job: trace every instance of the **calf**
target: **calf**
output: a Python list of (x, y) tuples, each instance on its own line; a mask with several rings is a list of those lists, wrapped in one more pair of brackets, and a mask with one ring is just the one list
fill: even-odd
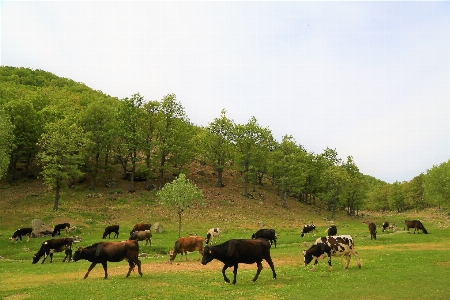
[(305, 237), (303, 236), (307, 233), (313, 232), (314, 233), (313, 235), (315, 235), (316, 232), (317, 234), (316, 226), (313, 224), (307, 224), (309, 225), (304, 225), (303, 229), (302, 230), (301, 237)]
[(328, 257), (328, 261), (330, 268), (330, 272), (332, 269), (331, 256), (340, 256), (344, 255), (347, 261), (346, 262), (345, 269), (347, 269), (349, 265), (352, 253), (356, 258), (359, 268), (361, 268), (361, 264), (357, 253), (354, 248), (354, 244), (353, 239), (350, 235), (344, 235), (340, 236), (330, 236), (318, 238), (313, 245), (307, 250), (303, 251), (304, 259), (305, 266), (309, 264), (315, 258), (315, 262), (311, 271), (314, 271), (318, 263), (318, 259), (321, 257)]
[(188, 252), (199, 251), (200, 256), (200, 258), (203, 252), (203, 238), (199, 236), (189, 236), (187, 237), (182, 237), (180, 238), (175, 242), (174, 249), (171, 251), (169, 261), (170, 262), (172, 263), (175, 258), (176, 258), (177, 254), (181, 254), (182, 257), (185, 253), (186, 255), (186, 260), (188, 259), (187, 254)]
[(55, 225), (54, 229), (52, 233), (52, 237), (54, 237), (57, 233), (59, 237), (60, 235), (60, 231), (64, 229), (66, 232), (66, 236), (69, 232), (70, 224), (68, 223), (61, 223), (63, 224), (59, 224)]
[(116, 233), (114, 234), (114, 238), (118, 238), (119, 232), (119, 225), (111, 225), (106, 227), (102, 238), (105, 239), (108, 234), (108, 238), (110, 238), (110, 234), (112, 233)]
[(429, 233), (427, 231), (421, 222), (422, 221), (416, 220), (405, 220), (405, 224), (409, 233), (409, 231), (410, 228), (414, 228), (414, 235), (417, 229), (418, 234), (419, 232), (420, 234), (419, 230), (423, 230), (421, 231), (425, 234)]
[(51, 239), (46, 241), (42, 243), (41, 247), (37, 253), (33, 257), (32, 263), (35, 264), (39, 261), (42, 256), (44, 256), (42, 263), (44, 263), (48, 255), (50, 255), (50, 263), (52, 263), (53, 253), (56, 252), (60, 252), (65, 251), (65, 256), (63, 262), (65, 262), (68, 256), (68, 261), (70, 261), (72, 256), (72, 252), (71, 248), (74, 241), (72, 238), (59, 238), (57, 239)]
[(108, 276), (107, 269), (107, 262), (119, 262), (125, 259), (129, 264), (129, 269), (126, 277), (128, 277), (136, 264), (138, 267), (138, 272), (142, 277), (141, 266), (141, 262), (138, 258), (139, 250), (138, 242), (133, 240), (129, 240), (122, 242), (100, 242), (84, 248), (80, 247), (74, 252), (73, 260), (76, 261), (83, 259), (90, 261), (92, 263), (84, 277), (85, 280), (97, 263), (101, 263), (104, 269), (106, 280)]
[(32, 228), (19, 228), (21, 229), (17, 229), (9, 239), (12, 242), (17, 242), (17, 241), (19, 238), (22, 243), (22, 236), (27, 236), (27, 242), (29, 241), (31, 234), (33, 230)]
[(232, 283), (236, 285), (236, 279), (239, 263), (251, 264), (256, 263), (257, 265), (257, 272), (253, 280), (254, 283), (257, 279), (262, 269), (262, 259), (266, 260), (273, 272), (273, 279), (276, 279), (276, 272), (270, 254), (270, 250), (271, 246), (267, 239), (233, 239), (216, 246), (207, 246), (205, 247), (202, 259), (202, 264), (205, 265), (214, 259), (216, 259), (224, 263), (222, 270), (223, 278), (228, 284), (230, 281), (227, 277), (225, 272), (227, 268), (233, 266), (234, 279)]
[(271, 245), (274, 243), (276, 249), (276, 245), (277, 239), (276, 234), (274, 229), (261, 229), (252, 235), (252, 239), (264, 238), (265, 239), (269, 240)]
[(214, 238), (220, 240), (220, 229), (218, 228), (212, 228), (208, 230), (207, 233), (205, 241), (205, 244), (208, 245), (210, 241), (212, 245), (212, 243)]
[(151, 247), (151, 242), (152, 234), (150, 230), (145, 230), (143, 231), (135, 231), (130, 235), (129, 240), (143, 241), (145, 240), (146, 242), (145, 247), (148, 243)]
[(152, 225), (147, 223), (139, 223), (135, 225), (134, 225), (133, 229), (130, 231), (130, 235), (135, 231), (139, 231), (150, 230)]
[(325, 232), (327, 232), (327, 235), (330, 236), (336, 236), (337, 234), (337, 227), (335, 225), (331, 225)]
[(374, 223), (370, 223), (368, 226), (371, 237), (371, 241), (372, 239), (372, 238), (376, 240), (376, 225)]

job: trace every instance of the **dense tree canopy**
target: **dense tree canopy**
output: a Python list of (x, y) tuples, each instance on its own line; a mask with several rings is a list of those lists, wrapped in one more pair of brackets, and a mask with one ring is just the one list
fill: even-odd
[(450, 207), (450, 162), (445, 162), (417, 176), (409, 182), (397, 182), (390, 184), (361, 173), (350, 155), (345, 162), (340, 159), (336, 150), (327, 148), (320, 154), (310, 153), (291, 136), (285, 135), (280, 143), (274, 140), (270, 129), (262, 127), (254, 116), (245, 124), (237, 124), (228, 117), (225, 109), (204, 129), (191, 124), (183, 106), (174, 94), (167, 94), (159, 100), (148, 100), (138, 93), (124, 100), (109, 96), (69, 79), (59, 77), (46, 71), (0, 66), (0, 177), (15, 180), (26, 176), (31, 178), (42, 177), (47, 184), (55, 190), (55, 209), (57, 209), (60, 192), (80, 178), (90, 178), (90, 189), (95, 189), (99, 181), (113, 180), (118, 175), (130, 180), (130, 192), (135, 191), (134, 180), (146, 180), (146, 189), (156, 188), (160, 189), (175, 176), (180, 178), (189, 164), (196, 160), (211, 166), (217, 176), (217, 186), (222, 188), (224, 169), (229, 168), (238, 171), (244, 184), (242, 194), (247, 197), (268, 179), (279, 188), (281, 202), (286, 205), (286, 197), (294, 197), (308, 204), (319, 198), (333, 215), (336, 210), (345, 210), (350, 216), (362, 209), (402, 211), (409, 209), (420, 209), (431, 206)]

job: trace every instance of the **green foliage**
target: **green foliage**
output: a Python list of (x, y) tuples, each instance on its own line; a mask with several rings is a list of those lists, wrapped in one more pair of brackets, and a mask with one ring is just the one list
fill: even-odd
[(87, 142), (82, 128), (75, 124), (67, 120), (60, 120), (54, 123), (47, 124), (45, 131), (39, 142), (42, 151), (37, 155), (43, 165), (42, 175), (45, 183), (50, 187), (55, 190), (54, 210), (58, 210), (58, 203), (60, 196), (60, 190), (66, 185), (69, 178), (75, 178), (81, 175), (80, 167), (83, 163), (84, 159), (84, 152)]
[(437, 166), (433, 166), (430, 170), (428, 170), (424, 179), (424, 188), (427, 202), (439, 206), (443, 205), (448, 207), (450, 203), (450, 160)]
[(14, 125), (11, 123), (6, 114), (1, 108), (0, 111), (0, 179), (5, 175), (8, 166), (10, 162), (10, 155), (13, 150), (15, 146), (14, 141), (14, 134), (13, 136)]
[(181, 232), (181, 218), (184, 212), (188, 209), (195, 204), (200, 204), (203, 200), (203, 195), (202, 191), (195, 186), (196, 185), (186, 178), (185, 174), (181, 173), (178, 178), (171, 183), (165, 184), (163, 188), (157, 192), (157, 196), (160, 200), (161, 204), (166, 206), (175, 210), (178, 216), (179, 220), (179, 226), (178, 235), (180, 238)]

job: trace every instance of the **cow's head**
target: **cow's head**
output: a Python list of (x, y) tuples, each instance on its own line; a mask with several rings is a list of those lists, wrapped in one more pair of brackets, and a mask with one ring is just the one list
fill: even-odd
[(42, 256), (41, 254), (37, 253), (33, 256), (32, 264), (36, 264), (40, 259)]
[(204, 265), (205, 265), (214, 259), (214, 253), (213, 249), (209, 246), (205, 246), (205, 247), (203, 251), (202, 259), (201, 263)]
[(83, 247), (78, 247), (74, 253), (72, 260), (74, 261), (78, 261), (78, 260), (82, 259), (82, 257)]

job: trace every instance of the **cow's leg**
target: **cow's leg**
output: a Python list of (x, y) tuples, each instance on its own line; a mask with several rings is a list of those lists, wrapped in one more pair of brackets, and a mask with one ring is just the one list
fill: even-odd
[[(236, 284), (236, 280), (238, 269), (238, 263), (235, 263), (233, 272), (234, 276), (234, 278), (232, 284)], [(258, 272), (259, 271), (255, 277), (256, 279), (258, 276), (260, 271), (258, 268)], [(254, 280), (256, 280), (255, 278)]]
[(64, 262), (65, 262), (67, 257), (69, 257), (68, 261), (69, 263), (72, 257), (72, 250), (70, 249), (66, 249), (65, 252), (65, 257), (63, 261)]
[(345, 269), (347, 269), (349, 265), (351, 259), (351, 255), (350, 254), (346, 254), (345, 256), (346, 260), (346, 264), (344, 268)]
[(271, 258), (272, 257), (269, 257), (265, 259), (269, 265), (273, 273), (273, 279), (276, 279), (276, 274), (273, 262)]
[(225, 272), (228, 267), (227, 263), (226, 265), (225, 263), (224, 266), (222, 270), (223, 277), (225, 281), (225, 282), (230, 283), (230, 281), (227, 277)]
[(41, 264), (43, 264), (49, 254), (46, 252), (44, 252), (44, 258)]
[(102, 265), (104, 269), (105, 275), (104, 279), (107, 279), (108, 275), (107, 270), (107, 263), (105, 260), (103, 263), (102, 261)]
[(252, 281), (255, 282), (257, 279), (263, 267), (262, 268), (262, 264), (261, 261), (256, 262), (257, 264), (257, 272), (255, 276)]
[(88, 276), (90, 272), (95, 266), (97, 264), (96, 262), (92, 262), (89, 268), (88, 269), (88, 270), (83, 279), (86, 279)]
[(276, 247), (276, 239), (274, 239), (275, 249)]
[(131, 272), (134, 268), (135, 267), (135, 263), (131, 260), (128, 260), (129, 265), (129, 269), (127, 274), (126, 277), (129, 277)]
[(362, 267), (361, 264), (358, 253), (354, 250), (352, 250), (352, 254), (355, 256), (357, 263), (360, 269)]
[(28, 244), (31, 234), (27, 234), (27, 242)]

